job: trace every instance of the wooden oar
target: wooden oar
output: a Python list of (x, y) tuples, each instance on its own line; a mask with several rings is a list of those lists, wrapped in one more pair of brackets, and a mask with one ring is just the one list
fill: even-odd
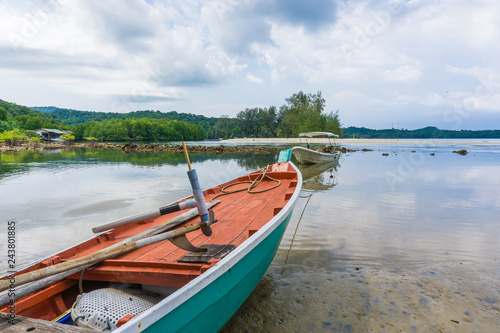
[[(171, 229), (199, 215), (198, 214), (197, 209), (192, 209), (171, 219), (162, 224), (149, 229), (113, 245), (104, 250), (108, 250), (132, 242), (159, 234)], [(82, 266), (59, 273), (55, 273), (53, 276), (47, 277), (37, 281), (21, 286), (18, 282), (16, 275), (16, 300), (33, 292), (41, 289), (51, 284), (74, 274), (95, 264), (96, 263), (89, 263)], [(9, 303), (10, 299), (7, 295), (8, 291), (0, 292), (0, 307), (1, 307)], [(208, 204), (210, 208), (221, 202), (219, 201), (215, 201)], [(2, 280), (1, 283), (9, 280)]]
[[(129, 242), (138, 240), (159, 234), (172, 229), (185, 222), (199, 215), (196, 207), (192, 209), (179, 215), (159, 225), (146, 230), (127, 239), (118, 243), (117, 243), (112, 246), (118, 246)], [(211, 208), (220, 203), (220, 200), (215, 200), (215, 201), (208, 203), (206, 207)]]
[[(45, 267), (38, 270), (15, 276), (15, 282), (16, 286), (20, 286), (29, 282), (42, 279), (46, 277), (88, 265), (92, 265), (104, 260), (118, 256), (127, 253), (131, 251), (157, 242), (182, 236), (188, 233), (199, 229), (207, 223), (204, 222), (199, 222), (157, 235), (105, 249), (98, 252), (57, 264)], [(8, 280), (2, 280), (0, 283), (0, 292), (9, 289), (11, 282)]]
[[(92, 266), (93, 265), (87, 265), (85, 266), (76, 268), (62, 273), (56, 274), (40, 280), (30, 282), (23, 285), (15, 288), (15, 301), (21, 298), (46, 287), (65, 278), (81, 271)], [(0, 308), (10, 303), (12, 297), (9, 297), (9, 289), (0, 293)]]
[(197, 202), (193, 199), (188, 199), (188, 200), (181, 202), (168, 205), (155, 210), (131, 216), (110, 222), (102, 224), (92, 228), (93, 233), (97, 233), (109, 230), (120, 226), (138, 222), (159, 217), (170, 213), (175, 212), (189, 208), (197, 207)]

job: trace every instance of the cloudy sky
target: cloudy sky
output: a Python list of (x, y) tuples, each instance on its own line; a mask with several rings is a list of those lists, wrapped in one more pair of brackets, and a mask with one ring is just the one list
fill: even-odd
[(336, 0), (182, 0), (64, 0), (14, 1), (0, 0), (0, 99), (28, 106), (54, 106), (83, 110), (123, 112), (146, 109), (195, 113), (208, 116), (235, 115), (244, 108), (282, 106), (286, 98), (297, 92), (315, 93), (321, 91), (326, 101), (326, 111), (338, 110), (343, 126), (363, 126), (373, 128), (418, 128), (430, 125), (448, 129), (500, 129), (500, 2), (492, 0), (396, 0), (384, 1)]

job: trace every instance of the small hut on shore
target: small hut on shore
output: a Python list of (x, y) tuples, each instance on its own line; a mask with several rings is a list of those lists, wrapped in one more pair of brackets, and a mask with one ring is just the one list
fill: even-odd
[(43, 128), (35, 130), (41, 140), (51, 142), (61, 142), (60, 136), (64, 134), (74, 134), (73, 132), (69, 131), (63, 131), (56, 129), (47, 129)]

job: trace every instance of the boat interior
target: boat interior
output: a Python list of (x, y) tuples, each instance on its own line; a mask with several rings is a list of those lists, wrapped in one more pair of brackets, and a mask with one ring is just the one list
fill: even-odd
[[(222, 191), (227, 185), (236, 184), (229, 187), (231, 191), (248, 188), (249, 184), (262, 174), (260, 170), (204, 191), (205, 201), (220, 200), (212, 209), (217, 222), (211, 225), (212, 235), (207, 237), (198, 229), (186, 235), (193, 247), (207, 249), (202, 252), (191, 252), (181, 248), (167, 240), (140, 248), (111, 259), (107, 259), (95, 265), (15, 301), (17, 315), (33, 318), (72, 324), (73, 320), (69, 313), (83, 293), (106, 289), (127, 290), (126, 298), (130, 295), (145, 295), (146, 307), (150, 307), (204, 273), (255, 233), (277, 214), (281, 211), (293, 194), (298, 180), (296, 172), (289, 163), (279, 163), (265, 168), (268, 178), (264, 178), (249, 194), (247, 190), (226, 194)], [(18, 275), (94, 253), (158, 225), (165, 224), (181, 212), (175, 212), (152, 219), (121, 226), (100, 234), (95, 237), (57, 254), (47, 258), (19, 272)], [(121, 313), (109, 323), (100, 319), (99, 328), (115, 327), (131, 318)], [(178, 226), (181, 227), (200, 221), (198, 216)], [(8, 312), (7, 305), (0, 312)]]

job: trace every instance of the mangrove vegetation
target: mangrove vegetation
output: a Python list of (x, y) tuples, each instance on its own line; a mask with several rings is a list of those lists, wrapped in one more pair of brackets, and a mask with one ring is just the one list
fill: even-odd
[(297, 137), (299, 133), (310, 131), (328, 131), (349, 138), (500, 138), (500, 130), (461, 131), (443, 130), (433, 127), (427, 127), (415, 130), (399, 129), (382, 129), (378, 130), (361, 127), (352, 127), (342, 128), (338, 111), (325, 111), (325, 100), (320, 92), (313, 94), (300, 91), (285, 99), (285, 103), (279, 107), (274, 106), (249, 108), (239, 111), (235, 117), (224, 115), (217, 117), (210, 117), (174, 111), (165, 112), (149, 110), (135, 111), (126, 113), (83, 111), (57, 108), (53, 106), (37, 107), (27, 107), (0, 100), (0, 138), (2, 142), (12, 143), (36, 140), (35, 129), (50, 128), (74, 132), (74, 140), (123, 141), (188, 141), (195, 140), (246, 137), (250, 138), (267, 137)]

